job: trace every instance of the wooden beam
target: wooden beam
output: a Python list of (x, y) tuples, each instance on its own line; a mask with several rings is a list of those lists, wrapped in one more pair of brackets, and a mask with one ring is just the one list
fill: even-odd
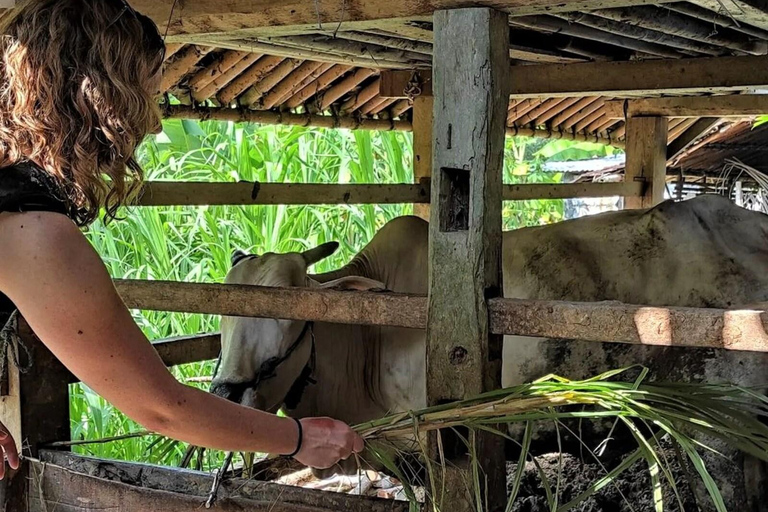
[(460, 8), (471, 6), (483, 6), (503, 10), (514, 15), (545, 14), (549, 12), (579, 11), (630, 5), (659, 3), (652, 0), (580, 0), (576, 1), (546, 0), (535, 2), (528, 0), (427, 0), (415, 2), (411, 0), (392, 0), (385, 2), (377, 0), (340, 0), (317, 2), (308, 2), (304, 0), (265, 0), (257, 2), (250, 0), (232, 0), (225, 2), (217, 0), (202, 0), (180, 3), (174, 0), (130, 0), (130, 4), (138, 11), (147, 15), (155, 21), (163, 33), (168, 25), (168, 42), (188, 42), (200, 37), (208, 37), (226, 35), (230, 37), (265, 36), (275, 36), (323, 32), (332, 33), (338, 29), (363, 31), (375, 29), (387, 30), (388, 26), (401, 27), (412, 21), (430, 21), (435, 10)]
[(115, 284), (119, 293), (129, 308), (147, 310), (213, 314), (231, 316), (275, 318), (369, 325), (385, 325), (410, 328), (424, 327), (426, 323), (426, 306), (423, 297), (403, 294), (304, 289), (306, 288), (285, 289), (227, 284), (207, 284), (162, 281), (116, 280)]
[(663, 201), (664, 197), (666, 175), (668, 120), (664, 117), (629, 117), (626, 122), (626, 154), (625, 181), (642, 181), (646, 186), (644, 195), (640, 197), (625, 197), (624, 202), (624, 209), (630, 209), (649, 208)]
[[(489, 332), (486, 298), (501, 295), (501, 241), (502, 173), (508, 98), (507, 88), (509, 69), (509, 24), (507, 14), (489, 9), (476, 8), (436, 12), (434, 18), (434, 85), (432, 208), (429, 230), (429, 304), (428, 308), (426, 388), (428, 406), (460, 399), (498, 388), (501, 381), (501, 338)], [(458, 468), (442, 468), (442, 476), (446, 479), (445, 495), (432, 497), (438, 509), (466, 512), (473, 510), (503, 510), (506, 502), (506, 479), (503, 438), (486, 433), (478, 433), (477, 457), (486, 479), (478, 490), (461, 484), (474, 481)], [(442, 453), (452, 464), (468, 468), (462, 451)], [(435, 436), (430, 441), (432, 456), (439, 455)], [(477, 496), (482, 496), (481, 503), (475, 503)]]
[[(535, 336), (578, 340), (689, 346), (768, 352), (768, 313), (762, 309), (749, 310), (672, 307), (656, 307), (608, 302), (588, 303), (511, 299), (492, 299), (489, 303), (492, 333), (503, 335)], [(374, 324), (425, 329), (427, 324), (427, 296), (369, 292), (268, 288), (253, 286), (151, 281), (135, 281), (115, 280), (116, 287), (128, 307), (135, 309), (301, 320), (370, 325)]]
[(433, 96), (432, 81), (432, 72), (429, 70), (386, 70), (381, 72), (380, 81), (379, 95), (383, 97), (394, 98), (407, 98), (411, 96)]
[[(417, 96), (413, 102), (413, 163), (414, 181), (419, 182), (430, 179), (432, 174), (433, 104), (433, 98), (429, 96)], [(414, 214), (426, 220), (430, 219), (430, 204), (414, 204)]]
[(410, 122), (399, 120), (371, 119), (360, 119), (353, 117), (338, 117), (329, 115), (307, 114), (297, 114), (286, 112), (265, 111), (229, 108), (225, 107), (196, 107), (181, 105), (172, 105), (164, 107), (163, 114), (166, 119), (192, 119), (207, 120), (211, 119), (243, 123), (247, 122), (271, 125), (282, 125), (327, 128), (338, 128), (355, 130), (410, 131), (411, 127)]
[(768, 352), (768, 312), (761, 310), (731, 310), (675, 307), (671, 308), (630, 305), (614, 302), (582, 303), (509, 299), (491, 299), (489, 303), (491, 331), (513, 335), (602, 342), (612, 341), (626, 343), (663, 346), (697, 347), (758, 352)]
[[(422, 160), (431, 160), (431, 153), (420, 147), (421, 141), (415, 136), (416, 159), (414, 163), (418, 184), (291, 184), (242, 182), (232, 183), (197, 182), (147, 182), (143, 193), (136, 206), (264, 205), (323, 204), (429, 204), (431, 180), (420, 176), (426, 170)], [(514, 185), (503, 185), (501, 198), (506, 201), (540, 199), (560, 199), (582, 197), (641, 196), (642, 184), (635, 182), (617, 182), (611, 183), (526, 184)]]
[[(213, 482), (213, 476), (206, 473), (180, 469), (116, 461), (109, 461), (50, 451), (42, 453), (42, 461), (28, 460), (28, 480), (29, 512), (50, 512), (55, 509), (74, 512), (98, 510), (186, 512), (203, 508)], [(224, 512), (244, 511), (263, 512), (305, 512), (310, 511), (326, 512), (342, 510), (349, 512), (407, 512), (409, 503), (382, 499), (313, 490), (237, 478), (227, 478), (222, 481), (215, 508)]]
[(720, 123), (720, 117), (705, 117), (698, 120), (674, 140), (668, 144), (667, 153), (667, 161), (669, 162), (682, 152), (686, 150), (696, 140), (715, 126)]
[(611, 118), (618, 119), (635, 116), (697, 117), (722, 117), (742, 118), (768, 114), (768, 94), (756, 94), (754, 95), (731, 95), (696, 97), (681, 97), (649, 98), (626, 100), (613, 100), (605, 102), (606, 115)]
[(202, 205), (244, 205), (248, 204), (271, 205), (334, 204), (390, 204), (423, 203), (429, 202), (429, 183), (383, 185), (385, 184), (295, 184), (246, 182), (232, 183), (194, 182), (157, 182), (148, 182), (139, 202), (139, 206)]
[(742, 56), (709, 58), (578, 63), (572, 64), (554, 64), (525, 66), (525, 72), (511, 74), (510, 95), (515, 98), (539, 97), (613, 95), (646, 95), (660, 93), (690, 94), (752, 90), (768, 88), (768, 56)]

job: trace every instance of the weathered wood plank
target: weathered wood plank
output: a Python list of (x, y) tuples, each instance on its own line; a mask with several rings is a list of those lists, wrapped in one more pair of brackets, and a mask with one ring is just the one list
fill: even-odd
[[(212, 484), (212, 476), (201, 472), (141, 464), (102, 460), (57, 452), (48, 451), (41, 454), (42, 461), (29, 461), (29, 485), (30, 512), (49, 512), (54, 509), (63, 512), (74, 512), (98, 510), (110, 510), (131, 512), (152, 511), (186, 512), (203, 507)], [(222, 481), (215, 509), (224, 511), (285, 512), (313, 512), (345, 510), (351, 512), (404, 512), (408, 510), (408, 503), (284, 486), (251, 480), (233, 478)]]
[(645, 184), (645, 191), (642, 197), (626, 197), (624, 201), (624, 209), (650, 208), (663, 201), (666, 181), (666, 175), (668, 120), (664, 117), (629, 117), (626, 122), (626, 155), (625, 178), (627, 182), (639, 180)]
[(657, 116), (698, 118), (703, 117), (733, 117), (740, 118), (768, 114), (768, 95), (723, 95), (721, 96), (649, 98), (626, 100), (614, 100), (605, 102), (605, 108), (606, 116), (615, 119), (622, 119), (635, 116)]
[[(578, 340), (691, 346), (768, 352), (768, 314), (762, 306), (751, 309), (733, 310), (673, 307), (654, 307), (608, 302), (587, 303), (510, 299), (494, 299), (489, 301), (490, 329), (493, 334), (548, 337)], [(427, 297), (421, 296), (369, 292), (267, 288), (239, 285), (221, 285), (149, 281), (117, 281), (115, 285), (130, 308), (212, 314), (322, 321), (337, 323), (390, 325), (418, 329), (427, 329)], [(184, 356), (173, 355), (177, 349), (169, 347), (169, 357), (180, 358)], [(212, 353), (216, 350), (213, 344), (206, 349)], [(183, 341), (174, 344), (181, 347)]]
[(341, 204), (381, 204), (420, 203), (429, 201), (429, 184), (396, 184), (392, 185), (376, 184), (306, 184), (242, 182), (236, 183), (190, 182), (156, 182), (148, 182), (138, 204), (144, 206), (189, 205), (240, 205), (249, 204), (272, 205)]
[[(69, 438), (70, 430), (68, 382), (71, 375), (36, 336), (23, 318), (18, 319), (18, 342), (25, 346), (26, 350), (18, 349), (20, 366), (24, 368), (31, 363), (26, 371), (21, 371), (13, 362), (13, 358), (9, 357), (5, 367), (9, 377), (9, 387), (7, 396), (0, 397), (0, 418), (7, 427), (17, 444), (19, 453), (25, 456), (37, 457), (41, 447), (47, 443)], [(10, 484), (6, 478), (0, 484), (0, 504), (6, 512), (26, 512), (27, 495), (24, 483), (25, 473), (21, 470), (13, 476)]]
[(170, 23), (168, 42), (184, 42), (194, 40), (196, 36), (212, 36), (226, 34), (236, 38), (250, 35), (271, 36), (335, 31), (341, 23), (341, 30), (356, 30), (385, 29), (391, 25), (401, 25), (410, 20), (430, 21), (435, 10), (460, 8), (474, 6), (500, 9), (515, 15), (539, 14), (575, 10), (590, 10), (620, 6), (654, 4), (654, 0), (583, 0), (573, 1), (551, 0), (424, 0), (416, 2), (409, 0), (391, 0), (385, 3), (378, 0), (340, 0), (317, 2), (308, 2), (304, 0), (263, 0), (255, 2), (251, 0), (202, 0), (180, 3), (170, 0), (130, 0), (130, 4), (137, 10), (151, 17), (163, 31)]
[[(413, 163), (414, 181), (421, 182), (431, 179), (432, 169), (432, 139), (433, 99), (429, 96), (417, 96), (413, 102)], [(414, 214), (426, 220), (430, 218), (430, 204), (414, 204)]]
[[(478, 8), (436, 12), (434, 18), (434, 84), (432, 208), (429, 232), (429, 290), (426, 385), (428, 405), (460, 399), (499, 387), (501, 378), (501, 338), (490, 333), (486, 298), (501, 295), (501, 239), (502, 173), (508, 97), (507, 87), (510, 68), (508, 64), (509, 25), (507, 16), (499, 11)], [(483, 490), (466, 489), (461, 483), (473, 481), (458, 469), (444, 469), (448, 492), (437, 503), (440, 509), (449, 508), (457, 512), (476, 510), (475, 506), (491, 511), (504, 510), (506, 491), (503, 440), (486, 433), (479, 435), (477, 457), (486, 478)], [(465, 458), (461, 453), (446, 453), (447, 458), (464, 468)], [(473, 492), (484, 497), (482, 505), (473, 503)], [(438, 452), (434, 437), (431, 446), (435, 456)]]
[(709, 58), (603, 62), (536, 65), (526, 66), (524, 73), (512, 73), (510, 95), (517, 98), (542, 97), (613, 95), (644, 95), (660, 93), (698, 93), (754, 90), (768, 87), (768, 56), (742, 56)]
[[(433, 96), (432, 72), (429, 70), (387, 70), (380, 73), (380, 82), (379, 95), (383, 97), (392, 98), (407, 98), (411, 95), (418, 96)], [(419, 89), (413, 88), (415, 84)]]
[(206, 284), (160, 281), (115, 280), (116, 288), (129, 308), (149, 310), (212, 314), (232, 316), (244, 316), (306, 320), (367, 325), (386, 325), (409, 328), (423, 328), (426, 324), (426, 304), (423, 296), (388, 293), (318, 290), (303, 288), (277, 288), (227, 284)]
[(768, 352), (768, 313), (762, 309), (750, 310), (729, 310), (698, 308), (669, 308), (632, 305), (613, 302), (583, 303), (504, 299), (491, 299), (489, 303), (491, 331), (512, 335), (604, 342), (616, 342), (651, 345), (713, 348), (744, 351)]
[[(430, 199), (430, 178), (421, 178), (422, 173), (426, 173), (425, 160), (431, 160), (431, 151), (422, 146), (423, 139), (415, 137), (415, 170), (419, 183), (390, 185), (366, 184), (337, 185), (333, 184), (257, 184), (246, 182), (233, 183), (191, 182), (148, 182), (144, 193), (136, 206), (171, 206), (304, 204), (390, 204), (403, 203), (428, 204)], [(551, 199), (581, 197), (642, 196), (642, 184), (635, 182), (608, 183), (528, 184), (502, 186), (502, 197), (504, 201), (539, 199)], [(252, 193), (258, 188), (258, 192), (254, 198)]]

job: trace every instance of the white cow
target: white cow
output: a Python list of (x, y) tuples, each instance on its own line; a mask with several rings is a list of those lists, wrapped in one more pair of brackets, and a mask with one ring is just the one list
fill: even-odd
[[(768, 216), (739, 208), (723, 197), (707, 195), (683, 202), (666, 202), (652, 209), (605, 213), (551, 225), (505, 232), (503, 239), (504, 296), (512, 298), (579, 301), (619, 301), (632, 304), (729, 308), (768, 301)], [(311, 329), (302, 321), (226, 317), (222, 319), (222, 361), (212, 387), (213, 393), (272, 412), (289, 402), (286, 412), (296, 417), (327, 415), (354, 424), (393, 412), (425, 406), (425, 332), (398, 328), (352, 326), (315, 322)], [(309, 275), (306, 268), (333, 253), (338, 244), (325, 244), (304, 253), (251, 255), (237, 253), (225, 282), (280, 287), (335, 287), (361, 289), (384, 288), (396, 292), (426, 294), (428, 274), (428, 223), (416, 217), (400, 217), (386, 224), (349, 264), (333, 273)], [(559, 341), (506, 336), (504, 350), (503, 384), (507, 386), (531, 380), (552, 372), (576, 379), (642, 361), (665, 379), (728, 380), (750, 385), (764, 384), (767, 360), (757, 355), (634, 345)], [(311, 369), (314, 384), (306, 380)]]

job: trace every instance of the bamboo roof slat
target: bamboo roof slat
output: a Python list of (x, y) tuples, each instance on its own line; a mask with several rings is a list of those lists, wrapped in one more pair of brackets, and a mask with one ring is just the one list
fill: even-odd
[(360, 114), (366, 116), (372, 114), (380, 105), (384, 105), (389, 99), (396, 100), (393, 98), (385, 98), (377, 96), (367, 102), (358, 109)]
[(591, 103), (574, 114), (559, 125), (563, 130), (569, 130), (595, 112), (604, 107), (604, 101), (602, 98), (598, 98), (595, 102)]
[(336, 64), (327, 70), (314, 81), (308, 84), (303, 88), (298, 91), (290, 98), (286, 102), (286, 106), (290, 108), (295, 108), (303, 104), (309, 99), (323, 91), (328, 87), (336, 80), (351, 70), (351, 66)]
[(745, 34), (760, 40), (768, 40), (768, 31), (735, 20), (728, 16), (719, 14), (694, 4), (683, 2), (663, 4), (663, 8), (701, 20), (734, 30)]
[(584, 131), (587, 127), (593, 123), (601, 117), (605, 116), (603, 108), (598, 108), (591, 113), (575, 124), (574, 131), (579, 132)]
[[(599, 133), (599, 128), (605, 124), (614, 120), (606, 116), (604, 112), (598, 111), (600, 115), (594, 119), (591, 123), (587, 124), (583, 129), (586, 133)], [(581, 130), (576, 129), (580, 132)]]
[(291, 73), (302, 65), (302, 61), (295, 59), (285, 59), (268, 74), (254, 84), (244, 93), (240, 96), (239, 100), (242, 105), (251, 106), (257, 103), (263, 96), (274, 88), (277, 84)]
[(361, 43), (365, 43), (372, 44), (392, 49), (403, 50), (428, 56), (432, 56), (432, 45), (424, 42), (383, 35), (375, 33), (364, 33), (353, 31), (339, 31), (336, 36), (340, 38)]
[(532, 16), (528, 17), (514, 17), (510, 20), (512, 24), (535, 30), (542, 30), (569, 35), (575, 37), (604, 43), (636, 51), (642, 51), (655, 56), (674, 59), (686, 56), (682, 53), (654, 43), (649, 43), (595, 29), (577, 24), (573, 24), (558, 18), (546, 16)]
[(188, 86), (194, 94), (209, 85), (213, 80), (233, 67), (248, 55), (248, 52), (234, 51), (225, 52), (212, 62), (192, 76), (188, 82)]
[(413, 105), (411, 101), (407, 99), (403, 99), (396, 102), (390, 109), (390, 113), (393, 118), (399, 118), (403, 116), (403, 114), (412, 108)]
[(597, 101), (599, 99), (596, 97), (586, 97), (580, 99), (574, 104), (568, 108), (561, 112), (554, 118), (552, 119), (551, 124), (554, 126), (559, 126), (567, 120), (572, 116), (584, 108)]
[(595, 15), (620, 22), (641, 25), (646, 28), (674, 36), (678, 36), (709, 44), (715, 44), (733, 50), (753, 55), (764, 55), (768, 49), (768, 43), (752, 40), (744, 35), (726, 28), (715, 31), (710, 24), (688, 16), (651, 6), (636, 6), (594, 11)]
[(378, 74), (376, 70), (364, 68), (360, 68), (340, 82), (334, 85), (323, 93), (319, 106), (320, 111), (324, 111), (330, 107), (336, 100), (348, 93), (365, 80), (373, 75)]
[(202, 58), (214, 49), (211, 47), (189, 46), (175, 56), (166, 66), (164, 70), (161, 82), (161, 92), (165, 93), (180, 81)]
[(662, 45), (682, 51), (691, 56), (716, 56), (725, 53), (721, 48), (694, 40), (667, 34), (628, 23), (623, 23), (593, 15), (584, 13), (559, 14), (558, 17), (572, 23), (578, 23), (596, 29), (627, 37), (631, 37), (639, 41)]
[(185, 43), (166, 43), (165, 58), (165, 62), (169, 61), (173, 56), (185, 46)]
[(376, 115), (380, 117), (378, 118), (383, 118), (385, 114), (388, 114), (386, 109), (399, 100), (395, 98), (385, 98), (385, 101), (382, 102), (374, 108), (370, 110), (369, 115)]
[(559, 114), (576, 103), (581, 100), (578, 98), (568, 98), (562, 102), (555, 107), (540, 115), (536, 117), (533, 121), (533, 126), (540, 126), (544, 124), (552, 118)]
[(244, 72), (218, 93), (217, 97), (222, 104), (230, 104), (240, 95), (251, 86), (261, 80), (266, 76), (275, 68), (286, 59), (281, 57), (269, 55), (265, 55), (254, 63)]
[(227, 71), (216, 77), (205, 87), (197, 91), (192, 91), (193, 98), (199, 102), (215, 97), (220, 91), (238, 77), (250, 66), (260, 58), (262, 57), (262, 54), (256, 53), (249, 53), (240, 61)]
[(270, 109), (276, 106), (284, 96), (288, 95), (293, 90), (306, 78), (319, 69), (324, 64), (319, 62), (309, 61), (305, 61), (297, 68), (289, 74), (261, 99), (261, 108), (266, 109)]
[(520, 126), (526, 125), (532, 121), (537, 117), (545, 113), (563, 103), (567, 98), (553, 98), (545, 101), (522, 117), (514, 123)]
[[(335, 66), (329, 63), (318, 63), (319, 67), (300, 82), (289, 89), (277, 102), (282, 106), (288, 106), (287, 103), (289, 99), (295, 96), (295, 95), (306, 87), (316, 82), (321, 76)], [(288, 107), (292, 109), (296, 107)]]
[(521, 101), (509, 110), (507, 118), (507, 125), (520, 124), (516, 121), (535, 108), (542, 104), (542, 99), (527, 99)]
[(363, 88), (348, 100), (342, 104), (339, 110), (342, 113), (355, 111), (373, 98), (379, 94), (380, 80), (378, 79)]

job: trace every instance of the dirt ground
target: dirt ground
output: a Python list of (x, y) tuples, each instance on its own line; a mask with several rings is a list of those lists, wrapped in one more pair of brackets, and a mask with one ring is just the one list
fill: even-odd
[[(647, 463), (641, 460), (621, 474), (614, 484), (610, 484), (591, 496), (573, 510), (581, 512), (655, 512), (652, 496), (650, 477)], [(559, 505), (565, 504), (580, 494), (596, 481), (606, 474), (597, 463), (585, 463), (578, 457), (568, 454), (563, 454)], [(513, 512), (549, 512), (545, 491), (540, 479), (538, 471), (532, 461), (526, 464), (518, 497), (513, 507)], [(679, 506), (669, 485), (663, 485), (664, 510), (671, 512), (693, 512), (697, 510), (692, 492), (687, 484), (679, 465), (674, 460), (674, 455), (670, 453), (671, 467), (678, 484), (678, 491), (683, 502), (683, 511)], [(553, 490), (558, 479), (559, 454), (544, 454), (537, 459)], [(508, 491), (511, 491), (517, 467), (516, 463), (507, 463)]]

